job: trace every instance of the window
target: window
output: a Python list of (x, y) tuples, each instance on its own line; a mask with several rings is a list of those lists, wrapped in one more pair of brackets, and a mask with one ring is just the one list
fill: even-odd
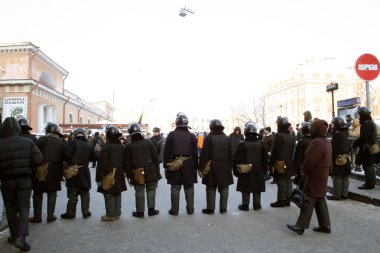
[(79, 124), (83, 124), (83, 117), (80, 117), (79, 120)]
[(72, 113), (69, 113), (69, 123), (72, 124), (73, 122), (73, 117)]

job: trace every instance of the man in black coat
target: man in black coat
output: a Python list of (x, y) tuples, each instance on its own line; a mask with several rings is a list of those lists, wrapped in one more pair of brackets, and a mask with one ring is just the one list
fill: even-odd
[(8, 243), (10, 243), (21, 249), (21, 251), (28, 251), (31, 247), (26, 241), (25, 237), (29, 235), (28, 216), (29, 216), (31, 188), (32, 167), (42, 163), (43, 159), (42, 154), (34, 143), (30, 140), (26, 138), (18, 136), (21, 131), (21, 127), (15, 118), (11, 117), (5, 119), (1, 129), (1, 134), (3, 138), (0, 141), (0, 170), (1, 190), (7, 215), (8, 223), (11, 235), (8, 239)]
[(61, 214), (61, 218), (66, 219), (71, 219), (75, 218), (76, 214), (76, 208), (78, 200), (78, 196), (82, 197), (81, 198), (81, 208), (83, 217), (87, 218), (91, 216), (91, 212), (89, 211), (90, 199), (90, 195), (89, 191), (91, 188), (91, 182), (90, 171), (88, 166), (89, 162), (95, 155), (90, 143), (86, 139), (85, 131), (82, 129), (77, 129), (73, 131), (74, 139), (70, 139), (68, 142), (68, 150), (71, 158), (68, 163), (68, 166), (78, 166), (78, 174), (71, 178), (66, 178), (67, 195), (68, 197), (67, 209), (65, 213)]
[[(176, 120), (176, 129), (169, 133), (164, 148), (163, 164), (165, 169), (165, 174), (167, 181), (167, 183), (171, 185), (171, 208), (168, 213), (175, 216), (178, 215), (179, 209), (179, 196), (182, 184), (184, 187), (186, 203), (187, 214), (193, 214), (194, 210), (194, 183), (197, 183), (198, 156), (197, 149), (197, 140), (194, 134), (190, 133), (188, 129), (188, 117), (183, 113), (178, 113)], [(177, 171), (171, 171), (169, 164), (180, 157), (187, 158), (183, 161), (183, 165)]]
[(164, 143), (165, 141), (163, 137), (161, 136), (160, 132), (160, 128), (156, 127), (154, 127), (153, 130), (153, 137), (150, 138), (151, 142), (152, 142), (157, 152), (159, 160), (159, 163), (162, 163), (164, 147)]

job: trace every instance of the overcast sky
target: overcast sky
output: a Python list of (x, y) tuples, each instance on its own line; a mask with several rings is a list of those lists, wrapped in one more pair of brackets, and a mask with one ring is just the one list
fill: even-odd
[[(332, 56), (347, 67), (352, 66), (362, 53), (371, 53), (380, 58), (380, 34), (379, 29), (380, 0), (273, 0), (269, 1), (241, 0), (79, 0), (0, 0), (1, 11), (0, 20), (1, 28), (0, 43), (29, 41), (40, 47), (42, 51), (71, 73), (66, 80), (67, 89), (90, 101), (106, 99), (111, 102), (114, 88), (116, 102), (134, 110), (141, 110), (151, 100), (170, 105), (170, 110), (195, 114), (201, 110), (219, 113), (234, 104), (238, 104), (265, 91), (266, 85), (276, 77), (293, 69), (308, 58), (319, 59)], [(179, 16), (179, 9), (185, 6), (194, 10), (195, 14), (189, 14), (184, 18)]]

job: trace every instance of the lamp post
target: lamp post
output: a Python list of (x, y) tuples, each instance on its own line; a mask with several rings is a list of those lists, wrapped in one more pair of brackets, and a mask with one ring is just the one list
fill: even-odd
[(331, 82), (330, 84), (326, 86), (326, 92), (331, 92), (332, 98), (332, 115), (333, 119), (335, 117), (335, 113), (334, 98), (334, 91), (337, 90), (338, 90), (338, 83), (334, 82)]

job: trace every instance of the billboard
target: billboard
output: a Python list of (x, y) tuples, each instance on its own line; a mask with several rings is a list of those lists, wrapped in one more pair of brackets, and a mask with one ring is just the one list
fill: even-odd
[(4, 97), (3, 100), (3, 111), (2, 118), (4, 119), (8, 117), (17, 117), (22, 116), (26, 118), (27, 118), (27, 97)]

